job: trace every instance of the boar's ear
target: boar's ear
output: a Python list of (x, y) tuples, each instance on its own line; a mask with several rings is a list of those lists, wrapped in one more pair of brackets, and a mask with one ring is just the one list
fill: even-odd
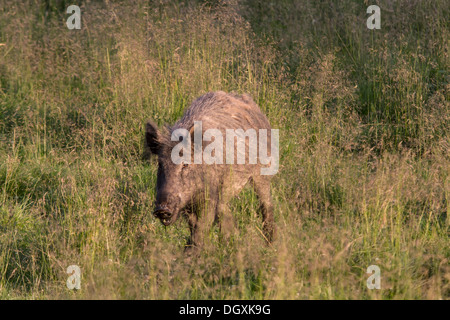
[(149, 148), (153, 154), (158, 154), (161, 147), (160, 136), (160, 134), (157, 126), (152, 120), (148, 120), (146, 124), (145, 132), (145, 136), (146, 144)]

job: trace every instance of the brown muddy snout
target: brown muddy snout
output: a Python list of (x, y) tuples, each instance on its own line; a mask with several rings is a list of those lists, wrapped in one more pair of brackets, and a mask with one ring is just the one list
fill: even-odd
[(173, 215), (172, 213), (167, 206), (163, 204), (158, 204), (160, 205), (156, 205), (153, 215), (157, 218), (166, 226), (170, 225), (173, 221), (172, 222)]

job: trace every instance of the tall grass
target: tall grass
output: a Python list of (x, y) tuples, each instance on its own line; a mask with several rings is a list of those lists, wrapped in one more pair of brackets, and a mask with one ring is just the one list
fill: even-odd
[[(450, 158), (448, 65), (449, 1), (377, 1), (382, 9), (382, 29), (370, 31), (365, 26), (367, 3), (349, 0), (337, 2), (283, 0), (279, 2), (229, 1), (189, 2), (165, 1), (81, 2), (82, 30), (68, 30), (65, 24), (67, 1), (0, 1), (0, 299), (30, 298), (189, 299), (444, 299), (450, 298), (449, 237)], [(230, 203), (239, 229), (239, 236), (227, 245), (217, 240), (217, 230), (212, 231), (211, 240), (199, 257), (187, 261), (182, 250), (188, 234), (185, 221), (165, 229), (151, 214), (156, 178), (155, 160), (143, 161), (143, 125), (150, 116), (161, 125), (174, 122), (197, 96), (215, 90), (250, 93), (269, 118), (274, 128), (280, 128), (281, 167), (272, 185), (278, 238), (271, 246), (264, 245), (256, 196), (248, 189)], [(66, 268), (74, 263), (82, 269), (82, 289), (77, 292), (66, 289)], [(381, 268), (382, 290), (368, 290), (366, 268), (375, 264)]]

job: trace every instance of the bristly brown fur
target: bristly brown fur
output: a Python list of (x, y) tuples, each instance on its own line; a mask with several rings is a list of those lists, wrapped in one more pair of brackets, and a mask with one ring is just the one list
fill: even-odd
[[(231, 198), (237, 195), (246, 184), (250, 183), (255, 190), (261, 203), (260, 210), (263, 219), (264, 237), (270, 243), (273, 239), (274, 233), (273, 210), (270, 189), (270, 176), (264, 176), (260, 175), (261, 164), (223, 164), (177, 165), (172, 162), (171, 155), (172, 148), (177, 142), (171, 141), (170, 136), (173, 131), (180, 128), (191, 130), (194, 125), (194, 121), (202, 121), (202, 130), (213, 128), (222, 131), (225, 136), (225, 129), (266, 129), (270, 131), (271, 127), (268, 120), (257, 105), (249, 95), (228, 94), (221, 91), (208, 93), (196, 99), (186, 111), (180, 120), (167, 130), (160, 131), (151, 120), (147, 122), (146, 133), (146, 142), (154, 154), (158, 155), (159, 164), (156, 190), (157, 189), (155, 213), (165, 225), (169, 225), (177, 219), (181, 212), (188, 212), (188, 220), (191, 232), (191, 238), (188, 244), (188, 249), (200, 247), (204, 238), (204, 234), (211, 226), (214, 221), (219, 222), (223, 235), (227, 238), (232, 230), (233, 220), (227, 204)], [(196, 208), (196, 210), (186, 210), (186, 208)]]

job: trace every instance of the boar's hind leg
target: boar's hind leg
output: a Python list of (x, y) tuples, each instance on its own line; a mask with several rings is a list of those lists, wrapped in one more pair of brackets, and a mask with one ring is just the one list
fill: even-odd
[(270, 188), (270, 180), (265, 176), (257, 176), (256, 178), (254, 177), (251, 179), (253, 187), (258, 197), (260, 204), (260, 210), (263, 220), (263, 232), (267, 242), (271, 243), (274, 239), (275, 227), (274, 222), (273, 207)]

